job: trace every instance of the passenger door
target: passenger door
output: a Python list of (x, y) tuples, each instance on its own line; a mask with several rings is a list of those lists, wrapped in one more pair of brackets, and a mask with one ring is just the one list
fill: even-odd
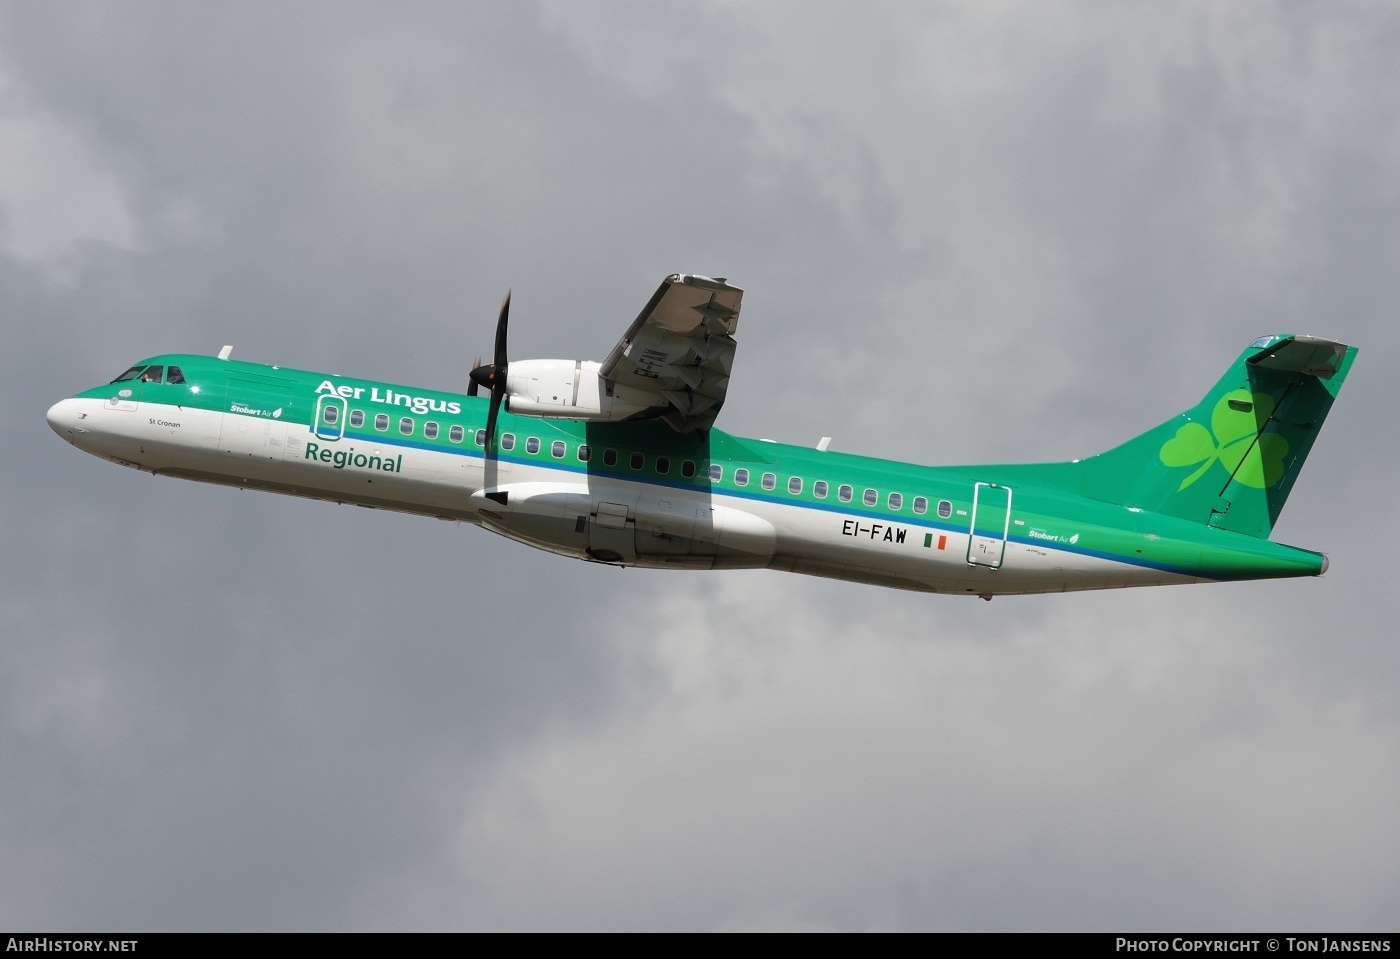
[(318, 399), (313, 422), (313, 433), (318, 439), (337, 442), (343, 435), (348, 412), (346, 399), (337, 395), (321, 394)]
[(1006, 541), (1009, 531), (1012, 496), (1011, 488), (991, 483), (976, 483), (974, 493), (967, 557), (968, 564), (1000, 569), (1004, 559)]

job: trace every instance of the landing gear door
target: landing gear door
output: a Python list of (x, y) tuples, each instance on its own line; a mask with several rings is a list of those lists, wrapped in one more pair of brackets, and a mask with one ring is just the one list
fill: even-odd
[(1003, 562), (1007, 537), (1009, 532), (1012, 495), (1011, 488), (990, 483), (976, 483), (974, 493), (967, 558), (968, 564), (992, 568), (1000, 568)]
[(599, 502), (594, 513), (589, 519), (588, 528), (589, 542), (586, 552), (597, 561), (630, 565), (636, 563), (636, 522), (628, 505), (606, 502)]
[(313, 428), (314, 435), (319, 439), (331, 441), (339, 440), (343, 435), (347, 413), (347, 402), (342, 396), (323, 394), (318, 397)]

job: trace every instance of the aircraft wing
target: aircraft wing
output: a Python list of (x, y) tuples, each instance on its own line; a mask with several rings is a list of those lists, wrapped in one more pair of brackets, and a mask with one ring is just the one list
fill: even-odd
[(720, 278), (676, 274), (668, 276), (601, 366), (599, 373), (610, 396), (618, 388), (653, 395), (660, 418), (682, 434), (712, 426), (725, 397), (735, 350), (735, 333), (743, 292)]

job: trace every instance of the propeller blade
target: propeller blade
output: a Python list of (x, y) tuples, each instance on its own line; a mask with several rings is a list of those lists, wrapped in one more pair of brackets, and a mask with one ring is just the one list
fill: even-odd
[(511, 295), (509, 290), (502, 303), (499, 315), (495, 341), (494, 364), (498, 371), (504, 371), (507, 364), (507, 333)]
[(504, 397), (504, 390), (497, 391), (493, 388), (489, 408), (484, 445), (487, 452), (495, 452), (495, 437), (496, 425), (501, 402)]
[(471, 368), (471, 372), (469, 375), (469, 384), (467, 392), (469, 396), (477, 396), (479, 391), (479, 381), (475, 374), (477, 369), (481, 367), (481, 357), (478, 355), (475, 359)]
[(506, 395), (508, 374), (507, 335), (511, 293), (509, 290), (502, 303), (497, 325), (495, 342), (494, 363), (481, 371), (473, 370), (472, 375), (474, 380), (490, 386), (491, 392), (491, 404), (489, 409), (485, 440), (485, 447), (488, 452), (495, 451), (495, 429), (500, 407)]

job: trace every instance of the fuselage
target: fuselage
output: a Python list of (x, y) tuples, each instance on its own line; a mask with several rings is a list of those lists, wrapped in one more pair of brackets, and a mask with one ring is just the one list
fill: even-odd
[(1327, 568), (1321, 554), (1025, 481), (1018, 466), (928, 467), (731, 436), (717, 429), (683, 435), (656, 421), (601, 423), (501, 414), (496, 451), (485, 449), (486, 398), (196, 355), (156, 356), (132, 367), (136, 374), (56, 403), (47, 416), (52, 429), (80, 449), (145, 472), (473, 523), (532, 546), (594, 562), (672, 569), (769, 568), (908, 589), (979, 596), (1311, 575)]

